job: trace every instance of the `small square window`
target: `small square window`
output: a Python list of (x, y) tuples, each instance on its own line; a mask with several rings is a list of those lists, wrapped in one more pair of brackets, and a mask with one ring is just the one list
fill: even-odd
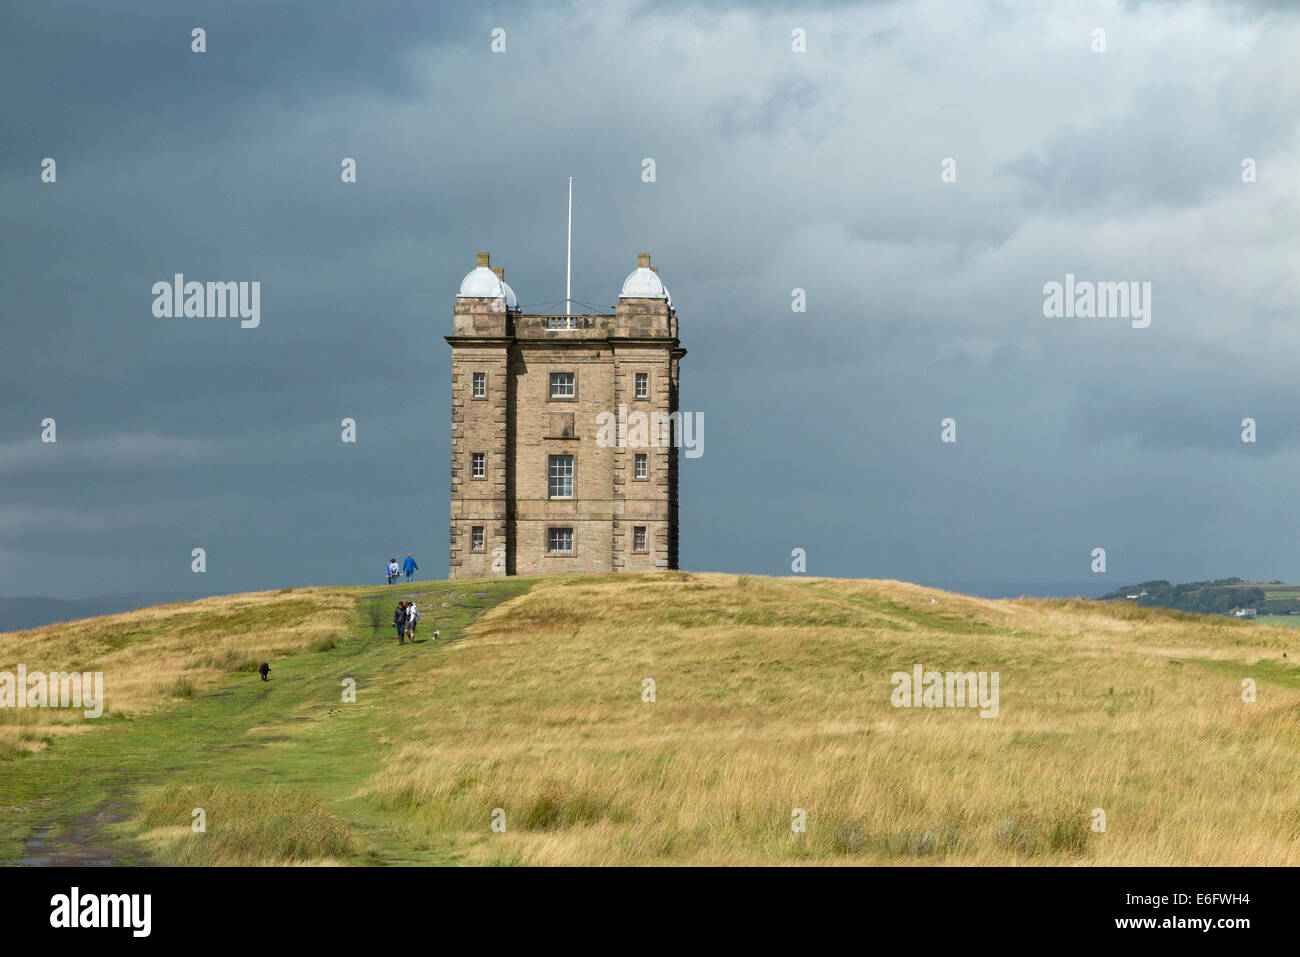
[(486, 385), (486, 372), (473, 372), (473, 390), (472, 394), (474, 399), (485, 399), (487, 394)]
[(574, 398), (576, 394), (576, 377), (574, 372), (552, 372), (550, 376), (550, 399), (565, 399)]
[(486, 474), (485, 452), (473, 452), (471, 459), (471, 478), (485, 478)]
[(634, 526), (633, 531), (633, 552), (644, 553), (648, 551), (647, 540), (647, 526)]
[(648, 382), (649, 378), (649, 373), (639, 372), (635, 374), (635, 398), (640, 399), (648, 398), (649, 392)]
[(472, 526), (471, 531), (471, 550), (477, 552), (485, 551), (485, 531), (484, 526)]
[(563, 528), (548, 528), (548, 552), (552, 554), (573, 554), (573, 530), (570, 526)]
[(564, 499), (573, 498), (574, 468), (574, 455), (553, 455), (549, 457), (548, 478), (548, 497), (553, 499), (560, 498)]
[(648, 453), (636, 453), (634, 461), (634, 477), (639, 480), (643, 480), (648, 478)]

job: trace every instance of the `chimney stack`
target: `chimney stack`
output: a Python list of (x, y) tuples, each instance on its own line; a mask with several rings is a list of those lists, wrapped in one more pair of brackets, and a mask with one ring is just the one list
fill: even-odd
[(638, 253), (638, 268), (650, 268), (650, 253)]
[(493, 272), (499, 280), (504, 281), (504, 267), (500, 266), (491, 267)]
[(649, 267), (653, 273), (657, 276), (659, 273), (659, 267), (653, 265)]
[(477, 267), (486, 267), (490, 266), (490, 256), (488, 252), (479, 252), (477, 255)]

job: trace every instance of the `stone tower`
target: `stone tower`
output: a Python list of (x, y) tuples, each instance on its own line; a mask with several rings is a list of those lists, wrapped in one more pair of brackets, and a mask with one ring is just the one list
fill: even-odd
[(678, 563), (679, 362), (686, 353), (679, 344), (676, 314), (667, 290), (644, 252), (624, 283), (615, 314), (531, 315), (522, 313), (501, 267), (491, 267), (488, 253), (478, 253), (478, 265), (463, 279), (453, 311), (452, 358), (452, 421), (449, 576), (455, 578), (521, 574), (615, 572), (675, 569)]

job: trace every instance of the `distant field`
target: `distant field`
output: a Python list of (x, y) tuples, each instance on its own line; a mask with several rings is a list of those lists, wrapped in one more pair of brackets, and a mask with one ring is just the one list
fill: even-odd
[[(1025, 864), (1300, 865), (1300, 796), (1294, 782), (1300, 743), (1300, 671), (1289, 631), (1229, 619), (1073, 599), (986, 600), (892, 582), (666, 573), (311, 589), (215, 598), (0, 636), (0, 667), (103, 669), (110, 712), (95, 722), (61, 712), (0, 709), (0, 859), (9, 863), (308, 864)], [(971, 709), (899, 709), (890, 705), (890, 675), (920, 662), (928, 669), (998, 671), (1001, 711), (986, 719)], [(389, 635), (392, 604), (413, 594), (424, 612), (419, 645), (399, 647)], [(1240, 699), (1245, 677), (1257, 683), (1255, 703)], [(196, 807), (206, 813), (206, 834), (190, 828)], [(1097, 808), (1105, 811), (1105, 833), (1090, 828)], [(356, 703), (341, 700), (347, 680), (355, 681)], [(270, 683), (250, 670), (270, 660)]]
[(1292, 628), (1300, 628), (1300, 616), (1286, 615), (1272, 615), (1254, 618), (1255, 623), (1262, 625), (1271, 625), (1282, 626)]

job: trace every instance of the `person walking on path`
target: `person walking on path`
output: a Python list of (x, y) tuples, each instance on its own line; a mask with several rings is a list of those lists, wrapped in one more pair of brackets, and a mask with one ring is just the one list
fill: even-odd
[(397, 639), (399, 645), (403, 644), (408, 625), (408, 616), (405, 601), (399, 601), (394, 612), (393, 619), (393, 623), (397, 633)]
[(391, 584), (397, 580), (399, 573), (399, 566), (395, 557), (390, 559), (387, 567), (388, 579), (388, 583)]
[(412, 580), (414, 571), (418, 569), (418, 565), (413, 558), (412, 554), (408, 553), (403, 564), (403, 569), (406, 575), (406, 580), (409, 584)]
[(414, 644), (415, 632), (419, 618), (419, 614), (414, 602), (407, 602), (407, 629), (406, 636), (411, 643)]

